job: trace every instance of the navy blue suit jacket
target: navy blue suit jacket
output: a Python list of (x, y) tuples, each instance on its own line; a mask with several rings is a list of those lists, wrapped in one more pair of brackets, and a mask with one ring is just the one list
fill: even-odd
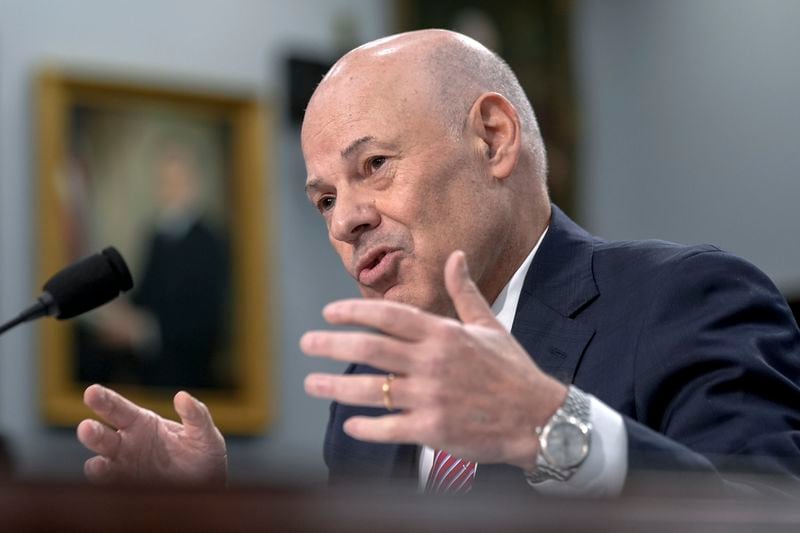
[[(800, 475), (800, 333), (786, 303), (772, 282), (752, 264), (712, 246), (685, 246), (659, 241), (608, 242), (591, 236), (554, 206), (550, 227), (532, 263), (524, 283), (512, 329), (514, 335), (542, 370), (595, 396), (623, 415), (628, 437), (629, 472), (643, 469), (716, 470), (742, 466), (742, 459), (761, 471)], [(385, 415), (383, 410), (333, 404), (323, 451), (332, 482), (416, 478), (418, 447), (406, 445), (379, 445), (353, 440), (342, 431), (343, 421), (356, 414)], [(507, 465), (481, 465), (478, 470), (476, 490), (483, 480), (510, 480), (524, 487), (522, 472)], [(346, 373), (372, 373), (380, 371), (361, 365), (350, 365)]]

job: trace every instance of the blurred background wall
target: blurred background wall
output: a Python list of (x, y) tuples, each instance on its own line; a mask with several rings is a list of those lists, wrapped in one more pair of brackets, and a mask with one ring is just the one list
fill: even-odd
[[(574, 190), (571, 214), (595, 233), (608, 238), (660, 238), (690, 243), (713, 242), (749, 259), (765, 270), (788, 295), (800, 292), (800, 246), (795, 235), (800, 219), (796, 205), (800, 199), (800, 35), (797, 31), (800, 3), (790, 0), (678, 0), (663, 2), (577, 0), (563, 3), (569, 10), (569, 53), (575, 96)], [(156, 79), (186, 80), (232, 87), (271, 99), (277, 107), (276, 142), (268, 148), (274, 195), (265, 199), (277, 244), (269, 258), (277, 271), (268, 296), (278, 311), (275, 387), (280, 411), (276, 422), (264, 437), (232, 440), (228, 445), (233, 482), (281, 480), (299, 482), (324, 479), (321, 446), (328, 406), (304, 396), (301, 381), (310, 370), (340, 368), (302, 357), (296, 343), (304, 330), (322, 326), (319, 310), (327, 302), (356, 292), (328, 245), (323, 225), (305, 199), (298, 127), (287, 119), (285, 57), (298, 51), (327, 59), (354, 45), (395, 31), (409, 22), (398, 2), (369, 0), (297, 0), (286, 2), (261, 0), (83, 1), (0, 0), (0, 317), (11, 317), (39, 293), (34, 280), (36, 204), (32, 77), (45, 62), (108, 69)], [(73, 431), (49, 429), (39, 419), (36, 327), (25, 326), (0, 339), (0, 431), (11, 443), (20, 476), (78, 478), (87, 453), (76, 443)], [(546, 31), (539, 21), (530, 21), (531, 31)]]
[(581, 220), (596, 233), (611, 238), (657, 237), (686, 243), (711, 242), (748, 258), (766, 271), (787, 294), (800, 293), (800, 209), (800, 34), (795, 27), (800, 18), (800, 3), (789, 0), (681, 0), (665, 2), (610, 1), (577, 3), (574, 22), (575, 56), (583, 126), (580, 154), (579, 212)]

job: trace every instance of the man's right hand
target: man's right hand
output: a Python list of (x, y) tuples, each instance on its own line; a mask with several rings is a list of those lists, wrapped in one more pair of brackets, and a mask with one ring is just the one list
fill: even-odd
[(227, 475), (227, 456), (224, 438), (214, 424), (206, 406), (184, 391), (178, 392), (174, 399), (174, 406), (183, 423), (165, 419), (133, 403), (112, 390), (95, 384), (87, 388), (84, 394), (84, 403), (115, 429), (92, 419), (83, 420), (77, 427), (77, 436), (82, 444), (99, 455), (86, 460), (83, 471), (91, 481), (106, 482), (182, 483), (193, 484), (225, 484)]

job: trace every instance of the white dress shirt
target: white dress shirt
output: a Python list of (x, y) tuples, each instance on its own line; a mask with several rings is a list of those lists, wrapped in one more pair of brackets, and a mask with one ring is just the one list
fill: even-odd
[[(613, 496), (621, 493), (627, 473), (627, 435), (621, 415), (590, 394), (590, 416), (592, 427), (590, 452), (585, 460), (570, 479), (565, 482), (550, 480), (537, 484), (534, 490), (546, 494), (586, 496)], [(531, 263), (547, 231), (546, 228), (538, 242), (492, 305), (492, 310), (498, 320), (507, 330), (511, 330), (525, 278)], [(419, 488), (424, 491), (433, 461), (434, 451), (429, 447), (425, 446), (421, 449), (419, 461)], [(479, 480), (480, 466), (475, 478)], [(521, 475), (520, 483), (524, 482)]]

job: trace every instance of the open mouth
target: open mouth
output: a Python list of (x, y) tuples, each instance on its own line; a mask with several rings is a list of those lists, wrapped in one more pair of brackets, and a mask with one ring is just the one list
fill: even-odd
[(366, 260), (362, 264), (357, 276), (358, 281), (364, 285), (371, 286), (384, 283), (395, 273), (400, 257), (398, 250), (387, 249), (383, 249), (365, 258)]
[(368, 271), (374, 269), (383, 259), (387, 254), (389, 252), (385, 251), (382, 251), (375, 257), (373, 261), (366, 265), (367, 266), (363, 269)]

